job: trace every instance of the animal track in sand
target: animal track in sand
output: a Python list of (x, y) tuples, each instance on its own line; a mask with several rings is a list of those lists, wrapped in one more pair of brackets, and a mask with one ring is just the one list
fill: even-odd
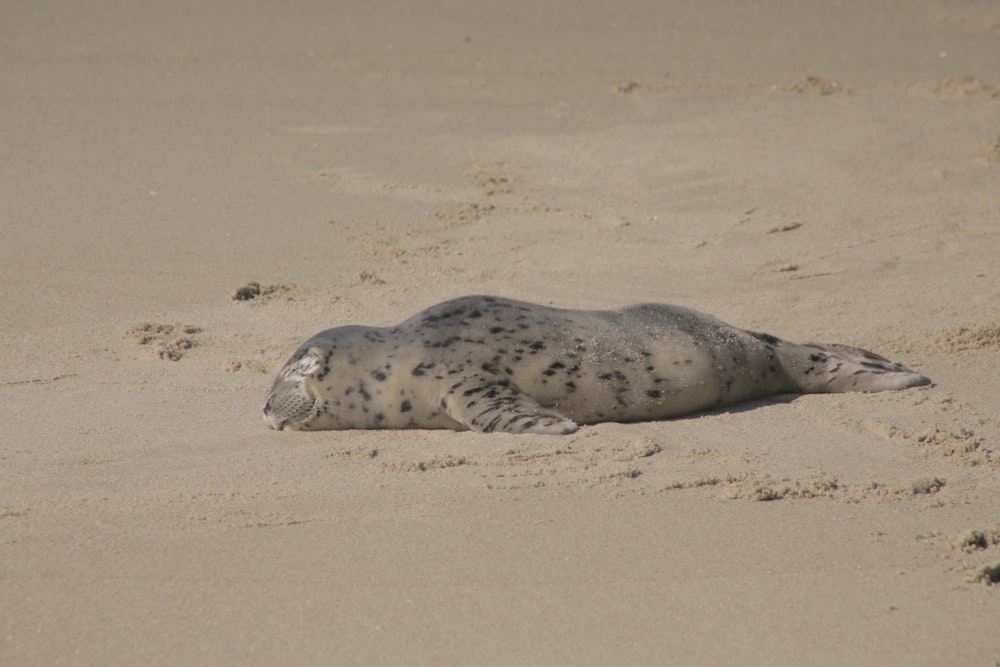
[(250, 301), (261, 302), (276, 299), (294, 300), (296, 293), (300, 291), (297, 285), (291, 284), (274, 284), (263, 286), (258, 282), (254, 281), (249, 281), (230, 294), (230, 300), (235, 302)]
[(777, 92), (807, 94), (824, 96), (831, 95), (850, 95), (854, 93), (853, 89), (829, 78), (818, 76), (809, 76), (804, 79), (772, 85), (772, 90)]
[(201, 328), (191, 325), (169, 324), (161, 324), (145, 322), (131, 328), (125, 332), (124, 337), (131, 340), (139, 345), (153, 345), (156, 356), (161, 359), (172, 361), (178, 361), (191, 349), (197, 346), (197, 342), (194, 336), (202, 332)]
[(978, 437), (971, 429), (961, 428), (956, 431), (949, 431), (933, 426), (919, 432), (905, 430), (890, 424), (868, 420), (860, 424), (868, 431), (889, 440), (902, 440), (919, 448), (928, 458), (942, 458), (950, 462), (968, 466), (984, 466), (991, 467), (1000, 464), (1000, 454), (995, 450), (995, 446)]
[(946, 534), (936, 531), (916, 535), (916, 541), (940, 551), (943, 559), (951, 563), (945, 570), (964, 573), (966, 582), (972, 584), (980, 583), (989, 586), (1000, 583), (1000, 561), (995, 561), (1000, 543), (1000, 524), (990, 526), (965, 530), (955, 534)]

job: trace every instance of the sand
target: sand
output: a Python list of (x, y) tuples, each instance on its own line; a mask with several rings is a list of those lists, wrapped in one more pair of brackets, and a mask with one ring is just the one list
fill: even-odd
[[(498, 664), (993, 665), (1000, 658), (1000, 458), (1000, 11), (990, 0), (822, 3), (717, 1), (584, 3), (388, 2), (47, 2), (0, 7), (0, 337), (0, 606), (0, 665)], [(343, 323), (389, 325), (437, 301), (467, 293), (491, 293), (566, 307), (601, 308), (642, 301), (678, 303), (793, 340), (828, 340), (872, 348), (935, 379), (934, 386), (897, 393), (783, 397), (672, 421), (588, 426), (565, 438), (426, 431), (293, 433), (269, 431), (258, 414), (274, 373), (307, 335)]]

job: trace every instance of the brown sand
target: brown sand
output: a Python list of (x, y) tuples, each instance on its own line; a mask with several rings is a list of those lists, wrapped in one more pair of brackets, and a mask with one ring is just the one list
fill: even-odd
[[(992, 1), (696, 2), (357, 2), (47, 2), (0, 7), (0, 195), (0, 393), (5, 423), (0, 445), (0, 664), (666, 664), (991, 665), (1000, 659), (1000, 537), (1000, 71), (1000, 12)], [(344, 322), (388, 325), (434, 302), (466, 293), (492, 293), (570, 307), (610, 307), (645, 300), (679, 303), (788, 338), (830, 340), (871, 347), (934, 378), (936, 386), (899, 393), (785, 398), (669, 422), (592, 426), (564, 439), (441, 432), (272, 432), (258, 417), (272, 375), (302, 338)]]

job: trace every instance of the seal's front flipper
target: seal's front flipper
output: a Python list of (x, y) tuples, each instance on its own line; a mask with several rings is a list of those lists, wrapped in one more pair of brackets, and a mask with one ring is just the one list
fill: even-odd
[(471, 430), (478, 432), (505, 432), (519, 434), (525, 433), (549, 435), (561, 435), (575, 432), (579, 428), (576, 423), (551, 410), (544, 408), (531, 398), (519, 392), (509, 380), (474, 375), (451, 386), (443, 399), (443, 404), (449, 416)]

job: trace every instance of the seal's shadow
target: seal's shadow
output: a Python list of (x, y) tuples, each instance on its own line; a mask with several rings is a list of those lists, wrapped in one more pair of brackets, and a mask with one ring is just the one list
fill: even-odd
[(752, 411), (767, 406), (781, 404), (789, 404), (802, 397), (802, 394), (794, 394), (790, 393), (770, 396), (751, 400), (730, 406), (721, 407), (709, 410), (700, 411), (675, 417), (670, 420), (675, 421), (694, 419), (708, 416), (728, 414), (737, 414)]

